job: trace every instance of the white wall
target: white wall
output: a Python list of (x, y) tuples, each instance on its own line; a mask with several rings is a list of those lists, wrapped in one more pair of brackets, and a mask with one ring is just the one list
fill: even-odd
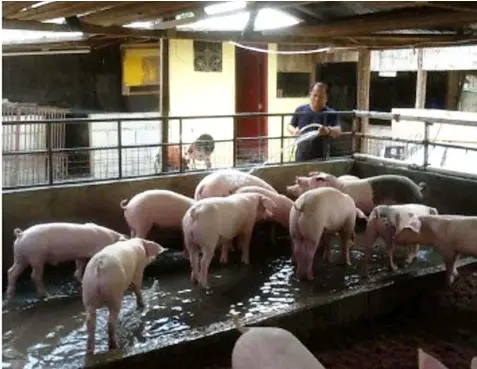
[[(223, 42), (222, 72), (194, 72), (194, 64), (193, 41), (172, 39), (169, 47), (170, 69), (170, 116), (231, 115), (235, 113), (235, 46)], [(219, 118), (217, 119), (190, 119), (182, 121), (182, 142), (191, 144), (198, 136), (204, 133), (210, 133), (215, 140), (233, 140), (233, 118)], [(214, 152), (212, 153), (211, 160), (213, 167), (228, 167), (233, 165), (233, 143), (216, 143)], [(179, 121), (169, 120), (169, 143), (179, 142)], [(184, 145), (183, 151), (187, 151), (188, 145)]]
[[(159, 145), (161, 141), (161, 120), (155, 120), (145, 121), (140, 119), (146, 117), (157, 116), (159, 113), (106, 113), (102, 114), (90, 114), (89, 118), (93, 119), (114, 118), (120, 118), (125, 117), (138, 119), (133, 121), (125, 121), (121, 123), (122, 127), (122, 145), (145, 145), (152, 144)], [(122, 176), (132, 176), (149, 175), (154, 173), (154, 165), (155, 155), (159, 147), (153, 147), (149, 148), (134, 148), (122, 150)], [(91, 177), (97, 179), (115, 178), (119, 174), (118, 159), (118, 149), (96, 150), (91, 152)], [(98, 148), (101, 147), (113, 147), (118, 145), (118, 139), (117, 122), (100, 122), (90, 123), (90, 146)]]

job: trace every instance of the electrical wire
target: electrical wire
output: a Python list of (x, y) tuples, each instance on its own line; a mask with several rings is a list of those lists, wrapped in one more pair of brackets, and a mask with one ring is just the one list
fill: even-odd
[(329, 47), (317, 49), (306, 50), (286, 51), (282, 51), (265, 49), (249, 46), (244, 45), (233, 41), (229, 41), (229, 43), (237, 47), (253, 51), (270, 54), (289, 55), (313, 54), (320, 53), (329, 52), (351, 50), (355, 50), (359, 47), (339, 47), (335, 48)]

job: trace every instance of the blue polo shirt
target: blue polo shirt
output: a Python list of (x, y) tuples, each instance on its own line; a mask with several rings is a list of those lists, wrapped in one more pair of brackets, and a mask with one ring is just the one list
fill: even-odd
[[(295, 113), (300, 113), (302, 114), (293, 116), (290, 124), (294, 127), (298, 127), (300, 129), (312, 123), (316, 123), (331, 127), (339, 126), (338, 114), (320, 114), (324, 112), (335, 112), (335, 110), (326, 106), (318, 112), (313, 111), (309, 103), (297, 107)], [(312, 139), (304, 141), (297, 146), (297, 161), (302, 161), (317, 158), (321, 158), (325, 159), (329, 154), (329, 139), (326, 137), (318, 137), (318, 136)], [(311, 127), (302, 131), (300, 135), (313, 130), (317, 130), (317, 127)]]

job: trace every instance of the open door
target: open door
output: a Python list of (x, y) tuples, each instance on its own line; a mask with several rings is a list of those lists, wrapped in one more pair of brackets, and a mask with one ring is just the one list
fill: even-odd
[[(236, 113), (243, 113), (268, 112), (268, 107), (267, 95), (268, 91), (267, 54), (248, 50), (238, 47), (235, 48), (236, 90)], [(267, 160), (268, 149), (267, 138), (262, 139), (246, 140), (237, 140), (237, 163), (263, 162)], [(250, 118), (237, 118), (236, 132), (237, 138), (243, 138), (264, 137), (268, 136), (268, 121), (267, 117), (254, 117)], [(258, 48), (267, 49), (268, 45), (262, 45)]]

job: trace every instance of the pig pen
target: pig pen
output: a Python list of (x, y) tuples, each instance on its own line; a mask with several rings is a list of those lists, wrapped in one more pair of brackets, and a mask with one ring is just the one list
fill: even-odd
[[(16, 301), (3, 304), (3, 367), (20, 368), (129, 368), (137, 365), (146, 368), (166, 367), (203, 368), (219, 365), (227, 367), (232, 347), (238, 335), (229, 317), (236, 313), (246, 324), (277, 325), (290, 330), (305, 342), (317, 345), (308, 345), (329, 368), (336, 367), (332, 362), (345, 348), (353, 358), (353, 348), (343, 336), (332, 341), (323, 332), (330, 328), (391, 313), (399, 317), (398, 309), (419, 312), (419, 301), (430, 292), (447, 291), (443, 286), (443, 266), (440, 256), (430, 249), (422, 248), (415, 263), (394, 273), (388, 272), (383, 251), (374, 251), (371, 280), (361, 278), (359, 267), (363, 254), (360, 246), (364, 241), (358, 231), (357, 245), (352, 252), (352, 267), (337, 265), (340, 253), (335, 243), (333, 250), (333, 265), (324, 265), (317, 257), (316, 278), (313, 283), (299, 283), (293, 278), (294, 269), (290, 261), (289, 240), (283, 230), (276, 245), (271, 245), (267, 224), (256, 228), (251, 249), (252, 265), (247, 267), (238, 263), (236, 254), (227, 265), (221, 266), (215, 261), (211, 269), (211, 291), (205, 292), (190, 283), (188, 264), (181, 256), (181, 235), (152, 232), (151, 238), (172, 249), (146, 270), (143, 291), (147, 308), (137, 312), (132, 294), (125, 295), (118, 328), (120, 351), (106, 353), (106, 311), (98, 312), (97, 347), (100, 352), (93, 357), (85, 357), (86, 334), (79, 285), (73, 278), (73, 265), (65, 265), (45, 270), (46, 287), (56, 297), (47, 301), (38, 301), (27, 271), (19, 281)], [(127, 228), (119, 207), (121, 200), (145, 189), (156, 188), (172, 189), (191, 197), (197, 183), (206, 175), (202, 172), (145, 179), (87, 185), (73, 185), (54, 188), (3, 192), (3, 270), (5, 291), (6, 272), (12, 261), (11, 249), (14, 227), (25, 228), (38, 222), (57, 221), (93, 221), (126, 233)], [(325, 162), (264, 167), (254, 173), (267, 181), (282, 193), (295, 177), (313, 170), (324, 171), (337, 175), (352, 174), (364, 177), (384, 173), (404, 174), (417, 182), (427, 182), (426, 203), (437, 207), (441, 212), (474, 215), (477, 204), (475, 190), (477, 182), (397, 167), (385, 167), (360, 160), (334, 160)], [(459, 261), (463, 268), (475, 268), (475, 259), (466, 258)], [(403, 250), (398, 249), (396, 259), (400, 267), (404, 258)], [(338, 330), (349, 336), (344, 327)], [(382, 327), (376, 319), (374, 326)], [(364, 329), (350, 327), (351, 331)]]

